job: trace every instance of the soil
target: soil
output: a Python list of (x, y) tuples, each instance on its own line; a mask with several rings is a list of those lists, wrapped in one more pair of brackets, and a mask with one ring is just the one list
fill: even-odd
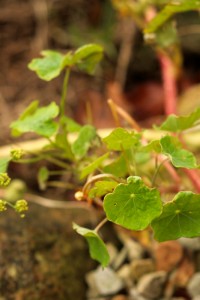
[(84, 240), (72, 230), (72, 221), (81, 224), (88, 224), (90, 217), (89, 212), (77, 210), (69, 209), (66, 210), (46, 208), (36, 204), (30, 204), (26, 218), (22, 219), (14, 212), (10, 210), (0, 216), (0, 300), (52, 300), (56, 299), (61, 300), (86, 299), (86, 292), (85, 273), (93, 268), (96, 264), (89, 257), (88, 248)]

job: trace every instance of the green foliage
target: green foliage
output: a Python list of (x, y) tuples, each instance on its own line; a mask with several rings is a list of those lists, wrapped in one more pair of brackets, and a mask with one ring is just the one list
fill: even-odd
[(35, 71), (40, 79), (47, 81), (49, 81), (59, 76), (62, 71), (65, 67), (65, 66), (70, 65), (72, 58), (71, 54), (63, 55), (56, 51), (48, 50), (46, 50), (41, 52), (43, 58), (40, 58), (34, 59), (30, 62), (28, 66), (30, 70)]
[(95, 71), (96, 66), (102, 58), (103, 56), (103, 49), (101, 46), (94, 44), (89, 44), (91, 45), (86, 45), (81, 47), (74, 53), (73, 58), (73, 62), (80, 70), (85, 72), (91, 74)]
[(106, 144), (108, 149), (113, 150), (119, 151), (131, 148), (139, 142), (139, 135), (134, 133), (134, 132), (129, 133), (128, 131), (122, 128), (117, 128), (113, 130), (107, 137), (103, 138), (103, 142)]
[(101, 197), (105, 195), (110, 192), (112, 192), (114, 188), (118, 185), (117, 182), (113, 181), (109, 181), (103, 180), (105, 181), (99, 181), (95, 183), (94, 187), (90, 189), (89, 196), (91, 198), (97, 197)]
[(146, 228), (156, 216), (159, 216), (162, 210), (162, 206), (161, 199), (159, 193), (156, 189), (151, 189), (144, 185), (143, 181), (138, 177), (129, 177), (127, 180), (127, 184), (120, 184), (115, 188), (114, 192), (106, 195), (104, 199), (104, 209), (109, 220), (126, 228), (134, 230), (141, 230)]
[[(148, 227), (152, 227), (157, 240), (162, 241), (184, 237), (199, 236), (200, 232), (200, 196), (192, 191), (184, 191), (177, 193), (172, 201), (164, 203), (163, 190), (155, 184), (155, 178), (163, 182), (163, 189), (168, 185), (174, 184), (173, 179), (168, 172), (170, 168), (175, 174), (178, 169), (180, 176), (185, 169), (195, 169), (199, 167), (193, 154), (183, 146), (180, 132), (184, 137), (185, 131), (197, 125), (200, 119), (200, 108), (187, 116), (169, 116), (165, 122), (156, 130), (162, 130), (162, 137), (146, 142), (143, 130), (139, 133), (134, 130), (122, 128), (114, 128), (109, 135), (103, 138), (99, 137), (95, 128), (91, 125), (81, 125), (65, 115), (65, 110), (68, 81), (70, 72), (73, 68), (92, 74), (103, 55), (103, 50), (100, 45), (90, 44), (81, 47), (74, 52), (62, 54), (55, 51), (47, 50), (42, 52), (43, 58), (34, 59), (28, 66), (42, 79), (48, 81), (60, 75), (62, 71), (66, 71), (63, 84), (60, 106), (53, 102), (41, 108), (38, 101), (33, 101), (15, 122), (11, 124), (12, 134), (17, 137), (24, 133), (33, 132), (47, 139), (47, 145), (33, 154), (31, 148), (27, 159), (26, 154), (19, 149), (13, 149), (9, 156), (0, 160), (0, 183), (3, 188), (9, 184), (10, 179), (6, 172), (7, 167), (10, 161), (21, 162), (32, 162), (40, 160), (46, 160), (55, 165), (55, 171), (42, 166), (38, 173), (38, 182), (41, 189), (46, 189), (49, 185), (65, 187), (71, 183), (59, 181), (65, 173), (72, 175), (74, 183), (77, 179), (75, 190), (85, 180), (83, 190), (77, 192), (77, 200), (85, 200), (103, 209), (107, 220), (130, 230), (143, 230)], [(188, 4), (183, 0), (180, 5), (167, 4), (163, 1), (155, 0), (154, 4), (165, 7), (149, 25), (145, 32), (149, 33), (156, 29), (157, 43), (167, 48), (176, 41), (176, 33), (171, 20), (166, 23), (172, 14), (190, 7), (194, 7), (199, 1)], [(91, 257), (99, 262), (104, 268), (109, 262), (109, 255), (105, 245), (98, 232), (105, 222), (102, 222), (93, 230), (73, 224), (75, 231), (84, 237), (88, 244)], [(10, 205), (23, 217), (27, 209), (27, 202), (20, 199), (13, 205), (4, 200), (0, 200), (0, 211), (4, 211)], [(57, 180), (49, 180), (52, 175), (59, 176)], [(168, 168), (164, 169), (166, 160), (166, 156)], [(163, 11), (168, 13), (163, 18)], [(184, 180), (183, 185), (176, 188), (183, 189)], [(73, 139), (68, 135), (73, 133)]]
[(89, 125), (86, 125), (82, 127), (76, 140), (73, 144), (72, 147), (72, 151), (76, 158), (77, 157), (79, 159), (84, 157), (91, 146), (93, 141), (96, 137), (96, 130), (93, 126)]
[(90, 254), (93, 259), (99, 261), (97, 262), (101, 263), (102, 267), (106, 267), (108, 265), (109, 261), (109, 255), (106, 247), (104, 243), (97, 233), (93, 230), (88, 229), (83, 227), (78, 226), (77, 224), (73, 224), (73, 228), (77, 231), (77, 233), (83, 236), (84, 236), (88, 243), (89, 247)]
[(193, 154), (190, 152), (186, 150), (181, 148), (181, 145), (175, 137), (168, 136), (164, 136), (166, 137), (161, 138), (160, 142), (162, 149), (162, 153), (168, 156), (174, 166), (180, 168), (185, 168), (192, 169), (197, 168), (196, 160)]
[(162, 242), (164, 241), (177, 239), (181, 237), (186, 237), (190, 238), (200, 235), (200, 194), (195, 194), (191, 192), (179, 192), (172, 201), (164, 205), (162, 214), (152, 222), (152, 227), (154, 231), (155, 237), (158, 241)]
[(153, 33), (157, 31), (161, 26), (165, 24), (167, 20), (168, 20), (174, 15), (178, 13), (185, 12), (191, 10), (196, 10), (200, 9), (200, 0), (174, 0), (175, 1), (170, 1), (152, 20), (147, 26), (144, 31), (145, 33), (146, 34)]
[(59, 109), (55, 102), (52, 102), (52, 103), (45, 107), (38, 108), (34, 107), (35, 108), (34, 112), (32, 109), (27, 112), (26, 110), (25, 118), (23, 113), (23, 118), (19, 118), (16, 122), (11, 123), (10, 127), (15, 130), (14, 134), (18, 136), (26, 132), (34, 132), (38, 134), (39, 135), (46, 137), (50, 137), (54, 134), (55, 134), (58, 129), (58, 124), (52, 120), (58, 116), (59, 110)]
[(197, 108), (196, 110), (187, 116), (182, 116), (170, 115), (163, 123), (159, 128), (162, 130), (173, 132), (181, 132), (190, 128), (194, 127), (200, 120), (200, 108)]
[(110, 153), (105, 153), (105, 154), (99, 157), (91, 163), (84, 168), (82, 169), (80, 177), (81, 179), (92, 173), (99, 167), (100, 167), (103, 162), (108, 158), (109, 154)]

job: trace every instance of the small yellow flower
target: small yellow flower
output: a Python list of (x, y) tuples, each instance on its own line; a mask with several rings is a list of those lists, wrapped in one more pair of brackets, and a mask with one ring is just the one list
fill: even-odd
[(7, 173), (0, 173), (0, 186), (8, 186), (8, 184), (9, 184), (11, 179), (10, 178)]
[(6, 210), (7, 210), (7, 206), (6, 208), (7, 202), (5, 201), (0, 199), (0, 212), (2, 212)]

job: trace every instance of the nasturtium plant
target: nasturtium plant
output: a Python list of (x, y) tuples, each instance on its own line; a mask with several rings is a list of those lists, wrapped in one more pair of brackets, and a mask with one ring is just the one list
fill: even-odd
[[(159, 131), (155, 138), (146, 139), (144, 132), (135, 122), (127, 122), (135, 128), (115, 128), (105, 137), (101, 137), (94, 126), (85, 124), (81, 125), (66, 115), (67, 95), (67, 90), (70, 72), (77, 69), (92, 74), (103, 55), (103, 49), (100, 45), (90, 44), (64, 54), (56, 51), (48, 50), (43, 51), (41, 58), (33, 59), (29, 66), (42, 80), (49, 81), (65, 72), (61, 94), (60, 103), (51, 102), (49, 105), (41, 107), (38, 100), (32, 102), (11, 126), (12, 134), (16, 137), (29, 132), (35, 133), (43, 138), (47, 142), (38, 150), (24, 151), (13, 149), (10, 154), (0, 160), (0, 178), (2, 187), (9, 185), (10, 179), (7, 173), (7, 167), (10, 161), (18, 163), (41, 161), (45, 160), (55, 166), (55, 170), (41, 165), (38, 174), (39, 187), (43, 190), (49, 186), (53, 186), (76, 190), (76, 200), (85, 201), (103, 211), (105, 218), (94, 229), (73, 225), (76, 232), (84, 237), (88, 243), (91, 257), (96, 260), (105, 268), (109, 263), (109, 256), (108, 251), (99, 233), (102, 226), (108, 221), (130, 230), (139, 230), (152, 229), (156, 240), (160, 241), (173, 240), (182, 237), (192, 237), (200, 235), (200, 191), (199, 176), (196, 172), (199, 166), (194, 154), (187, 149), (183, 143), (185, 132), (200, 123), (200, 108), (186, 116), (171, 115), (158, 127), (154, 127), (154, 132)], [(170, 16), (179, 11), (183, 11), (188, 7), (196, 9), (196, 5), (199, 1), (187, 3), (182, 0), (178, 9), (164, 1), (154, 0), (155, 5), (163, 6), (157, 17), (150, 22), (145, 32), (150, 33), (156, 31), (157, 38), (164, 47), (168, 47), (171, 43), (175, 43), (176, 35)], [(20, 198), (13, 207), (22, 217), (27, 209), (27, 202)], [(165, 190), (166, 186), (176, 194), (166, 203)], [(192, 182), (191, 191), (188, 191), (188, 182), (185, 186), (185, 176), (182, 183), (181, 178), (183, 174)], [(0, 201), (0, 210), (5, 211), (9, 205), (4, 199)], [(67, 178), (72, 173), (74, 183), (69, 183)], [(159, 181), (163, 183), (162, 186), (154, 183)], [(169, 35), (166, 40), (166, 30)], [(174, 183), (178, 184), (174, 190)], [(167, 24), (164, 19), (170, 20)], [(166, 12), (165, 17), (162, 12)], [(58, 180), (54, 179), (58, 176)]]

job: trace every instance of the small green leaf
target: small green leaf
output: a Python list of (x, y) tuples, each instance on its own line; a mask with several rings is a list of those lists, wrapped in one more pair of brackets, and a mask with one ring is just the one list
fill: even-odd
[(78, 138), (76, 140), (72, 145), (72, 151), (75, 156), (80, 159), (84, 157), (91, 146), (92, 142), (96, 136), (96, 131), (94, 127), (90, 125), (84, 125), (79, 132)]
[(39, 78), (43, 79), (41, 80), (49, 81), (59, 76), (65, 66), (69, 65), (72, 59), (70, 54), (64, 55), (56, 51), (49, 50), (45, 50), (40, 53), (45, 57), (41, 58), (38, 58), (34, 59), (28, 64), (28, 68), (31, 70), (36, 72)]
[(153, 151), (157, 152), (155, 153), (159, 153), (161, 152), (161, 148), (160, 141), (158, 140), (152, 140), (154, 141), (150, 141), (147, 145), (141, 147), (140, 151), (149, 153)]
[(52, 121), (58, 114), (59, 113), (59, 109), (56, 103), (52, 102), (52, 103), (45, 107), (38, 108), (32, 115), (28, 115), (24, 118), (11, 123), (10, 127), (13, 129), (17, 130), (18, 134), (18, 135), (27, 132), (34, 132), (42, 136), (49, 137), (51, 137), (57, 131), (58, 127), (56, 123)]
[(84, 168), (83, 169), (81, 172), (80, 178), (82, 179), (87, 176), (87, 175), (92, 173), (94, 171), (108, 158), (109, 154), (110, 153), (107, 153), (99, 157), (90, 164)]
[(73, 133), (74, 132), (79, 132), (81, 128), (81, 125), (76, 122), (72, 119), (68, 117), (64, 116), (61, 119), (61, 123), (65, 125), (66, 127), (67, 132)]
[(65, 132), (58, 132), (55, 137), (55, 143), (58, 148), (62, 150), (62, 158), (66, 159), (73, 160), (74, 156), (72, 152), (71, 145), (68, 140), (67, 136)]
[(175, 25), (173, 21), (168, 21), (161, 27), (157, 30), (155, 38), (157, 45), (161, 46), (163, 48), (168, 48), (172, 45), (174, 45), (178, 43), (178, 36), (177, 31)]
[(0, 173), (3, 173), (7, 172), (8, 165), (11, 159), (8, 157), (4, 157), (6, 158), (0, 158)]
[(196, 168), (198, 167), (194, 155), (190, 152), (181, 148), (181, 146), (178, 140), (174, 137), (168, 136), (164, 136), (166, 137), (161, 138), (160, 142), (162, 149), (162, 153), (169, 157), (170, 160), (175, 167), (180, 168), (186, 168), (191, 169)]
[(114, 181), (103, 180), (95, 183), (94, 187), (89, 191), (89, 197), (92, 198), (97, 197), (101, 197), (110, 192), (112, 192), (114, 188), (118, 185), (118, 183)]
[(191, 192), (179, 192), (172, 201), (164, 205), (162, 214), (152, 222), (152, 226), (155, 235), (155, 239), (161, 242), (169, 240), (174, 240), (183, 237), (191, 238), (200, 235), (200, 194), (195, 194)]
[(165, 22), (171, 18), (174, 14), (183, 12), (191, 10), (199, 10), (200, 8), (200, 0), (173, 0), (175, 1), (171, 1), (151, 20), (147, 26), (144, 31), (145, 34), (153, 33), (161, 27)]
[(89, 44), (81, 47), (74, 53), (73, 59), (73, 63), (82, 71), (84, 71), (90, 74), (92, 74), (94, 71), (97, 64), (102, 59), (103, 55), (103, 49), (100, 45), (94, 44)]
[(90, 256), (95, 260), (97, 260), (100, 264), (101, 262), (102, 267), (106, 267), (108, 265), (109, 261), (109, 255), (106, 247), (104, 243), (97, 233), (95, 231), (82, 227), (81, 227), (74, 223), (73, 225), (73, 229), (76, 230), (77, 233), (85, 237), (88, 243), (89, 247)]
[[(39, 103), (39, 101), (37, 100), (33, 100), (35, 101), (32, 101), (28, 107), (24, 110), (18, 119), (18, 120), (22, 120), (26, 118), (27, 116), (31, 115), (37, 110)], [(17, 137), (21, 135), (21, 133), (14, 128), (13, 128), (11, 132), (12, 136)]]
[(162, 211), (162, 204), (158, 190), (154, 189), (151, 189), (144, 185), (140, 177), (132, 176), (127, 179), (127, 184), (120, 184), (115, 188), (114, 192), (106, 195), (104, 199), (104, 209), (109, 220), (126, 228), (134, 230), (142, 230), (146, 228), (151, 222), (154, 218), (160, 215)]
[(38, 183), (41, 190), (45, 190), (46, 188), (46, 183), (49, 177), (49, 172), (47, 168), (45, 167), (41, 167), (39, 170), (37, 177)]
[(138, 144), (140, 135), (133, 132), (130, 133), (126, 130), (122, 128), (117, 128), (113, 130), (107, 137), (103, 138), (103, 142), (107, 145), (108, 149), (113, 150), (120, 151), (128, 149)]
[(104, 167), (103, 169), (105, 173), (113, 174), (114, 175), (118, 177), (124, 177), (128, 174), (127, 165), (124, 155), (122, 154), (109, 164)]
[(197, 108), (195, 111), (190, 114), (186, 116), (182, 116), (170, 115), (166, 120), (159, 128), (162, 130), (164, 130), (172, 132), (180, 132), (184, 130), (188, 129), (196, 125), (196, 122), (200, 120), (200, 108)]

